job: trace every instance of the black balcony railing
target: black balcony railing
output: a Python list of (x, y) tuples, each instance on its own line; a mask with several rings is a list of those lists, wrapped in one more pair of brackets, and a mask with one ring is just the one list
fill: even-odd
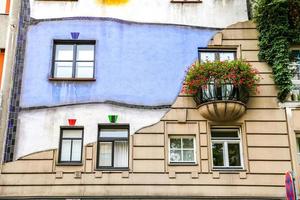
[(246, 89), (242, 87), (234, 86), (233, 84), (227, 83), (221, 84), (217, 84), (213, 82), (211, 82), (198, 90), (197, 94), (194, 96), (196, 103), (201, 104), (209, 102), (218, 101), (239, 101), (246, 104), (249, 98), (249, 93)]

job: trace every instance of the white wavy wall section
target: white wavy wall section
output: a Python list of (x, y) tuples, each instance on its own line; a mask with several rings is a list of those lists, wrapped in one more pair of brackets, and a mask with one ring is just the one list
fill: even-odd
[(107, 104), (88, 104), (86, 105), (79, 105), (28, 111), (22, 111), (19, 115), (18, 138), (16, 153), (16, 159), (35, 152), (58, 148), (59, 144), (60, 126), (64, 126), (68, 125), (68, 118), (77, 118), (76, 126), (84, 126), (84, 144), (92, 143), (97, 141), (98, 123), (109, 123), (107, 115), (112, 114), (118, 114), (118, 123), (126, 123), (130, 124), (130, 134), (134, 134), (138, 130), (144, 127), (154, 124), (160, 120), (169, 109), (141, 109), (129, 108)]
[(42, 1), (30, 0), (31, 10), (31, 17), (38, 19), (70, 17), (86, 16), (93, 17), (107, 17), (120, 19), (139, 22), (162, 23), (179, 24), (196, 26), (224, 28), (236, 22), (248, 20), (246, 0), (203, 0), (202, 3), (170, 3), (172, 0), (129, 0), (129, 2), (125, 4), (115, 6), (111, 6), (100, 4), (101, 0), (80, 0), (72, 2), (62, 1)]

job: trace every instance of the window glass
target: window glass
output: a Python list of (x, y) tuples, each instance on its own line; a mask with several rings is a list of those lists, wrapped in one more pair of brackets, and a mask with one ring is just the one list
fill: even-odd
[(297, 150), (298, 162), (299, 165), (300, 163), (300, 135), (297, 135), (297, 140), (296, 138), (297, 142), (297, 148), (298, 146)]
[(81, 159), (81, 151), (82, 141), (80, 140), (74, 140), (72, 143), (72, 158), (71, 156), (72, 161), (80, 161)]
[(193, 148), (194, 143), (193, 142), (193, 138), (184, 138), (182, 139), (183, 143), (183, 148)]
[(228, 146), (228, 150), (229, 162), (229, 166), (241, 166), (240, 153), (240, 149), (239, 144), (230, 144), (229, 142)]
[(128, 167), (128, 142), (126, 141), (116, 141), (114, 144), (114, 166), (117, 167)]
[(194, 150), (183, 150), (183, 161), (192, 162), (195, 160), (194, 155)]
[(298, 153), (300, 153), (300, 135), (298, 136), (297, 134), (297, 143), (298, 149)]
[(93, 61), (94, 59), (94, 45), (78, 45), (77, 48), (77, 61)]
[(205, 62), (210, 61), (211, 62), (216, 60), (215, 53), (213, 52), (202, 52), (200, 55), (201, 62)]
[(235, 54), (232, 52), (221, 52), (219, 53), (220, 59), (220, 61), (226, 61), (227, 60), (228, 61), (235, 60)]
[(100, 145), (100, 152), (99, 156), (100, 166), (111, 166), (112, 164), (112, 143), (110, 142), (101, 142)]
[(74, 129), (75, 130), (64, 130), (63, 133), (63, 138), (81, 138), (82, 136), (82, 130), (78, 130)]
[(171, 148), (170, 153), (170, 161), (173, 162), (178, 162), (182, 161), (181, 152), (181, 150), (172, 150)]
[(92, 62), (77, 62), (76, 67), (77, 65), (76, 70), (76, 77), (81, 78), (93, 78), (94, 74), (93, 75), (94, 71), (94, 63)]
[(234, 130), (227, 129), (229, 130), (224, 129), (226, 130), (222, 129), (216, 129), (212, 130), (212, 137), (217, 138), (222, 137), (220, 138), (224, 137), (231, 138), (238, 137), (238, 133), (237, 131), (233, 129)]
[(116, 137), (114, 138), (123, 137), (128, 137), (128, 130), (126, 129), (101, 129), (100, 133), (100, 137), (114, 137), (112, 138)]
[(224, 166), (224, 162), (223, 157), (224, 157), (223, 152), (223, 143), (214, 143), (212, 144), (213, 156), (213, 162), (214, 166)]
[(72, 62), (55, 62), (55, 77), (62, 78), (71, 78), (72, 76)]
[(180, 149), (181, 147), (181, 139), (179, 138), (171, 138), (170, 140), (170, 144), (172, 149)]
[(71, 151), (71, 145), (72, 141), (70, 140), (64, 140), (62, 141), (61, 152), (61, 161), (70, 161)]
[(73, 45), (56, 45), (56, 53), (55, 57), (56, 59), (54, 60), (59, 61), (72, 61), (73, 59)]

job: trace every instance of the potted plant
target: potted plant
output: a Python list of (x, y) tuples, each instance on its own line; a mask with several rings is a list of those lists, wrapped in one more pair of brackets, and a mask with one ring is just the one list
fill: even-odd
[(193, 95), (195, 100), (199, 104), (214, 101), (240, 101), (246, 103), (249, 97), (249, 93), (257, 91), (257, 83), (259, 82), (260, 78), (257, 70), (253, 68), (250, 64), (244, 61), (240, 60), (236, 60), (232, 61), (224, 61), (206, 62), (202, 63), (196, 62), (188, 69), (184, 83), (183, 90), (184, 93)]

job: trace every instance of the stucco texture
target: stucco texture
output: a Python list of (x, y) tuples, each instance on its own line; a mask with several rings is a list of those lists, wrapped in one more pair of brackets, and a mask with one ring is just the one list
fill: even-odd
[(16, 159), (18, 158), (35, 152), (58, 148), (59, 141), (60, 127), (64, 125), (67, 126), (69, 117), (77, 119), (76, 125), (80, 126), (84, 126), (84, 144), (92, 143), (97, 141), (97, 132), (99, 123), (109, 123), (108, 115), (113, 114), (118, 115), (118, 119), (117, 123), (126, 123), (130, 124), (130, 134), (134, 134), (138, 130), (146, 126), (152, 125), (160, 120), (167, 111), (169, 109), (143, 109), (129, 108), (108, 104), (90, 104), (86, 105), (65, 106), (58, 108), (44, 109), (20, 112), (19, 119), (18, 138), (22, 139), (17, 140)]
[[(116, 20), (104, 19), (78, 19), (74, 20), (46, 21), (30, 26), (27, 36), (27, 42), (20, 105), (24, 107), (49, 106), (90, 102), (99, 102), (112, 101), (129, 104), (153, 106), (164, 105), (171, 105), (179, 93), (187, 67), (197, 58), (197, 47), (207, 46), (210, 39), (216, 31), (215, 29), (203, 28), (198, 28), (186, 26), (148, 24), (132, 23)], [(71, 32), (80, 32), (79, 40), (96, 40), (96, 46), (95, 75), (96, 81), (92, 82), (54, 82), (48, 80), (51, 75), (53, 39), (71, 39)]]

